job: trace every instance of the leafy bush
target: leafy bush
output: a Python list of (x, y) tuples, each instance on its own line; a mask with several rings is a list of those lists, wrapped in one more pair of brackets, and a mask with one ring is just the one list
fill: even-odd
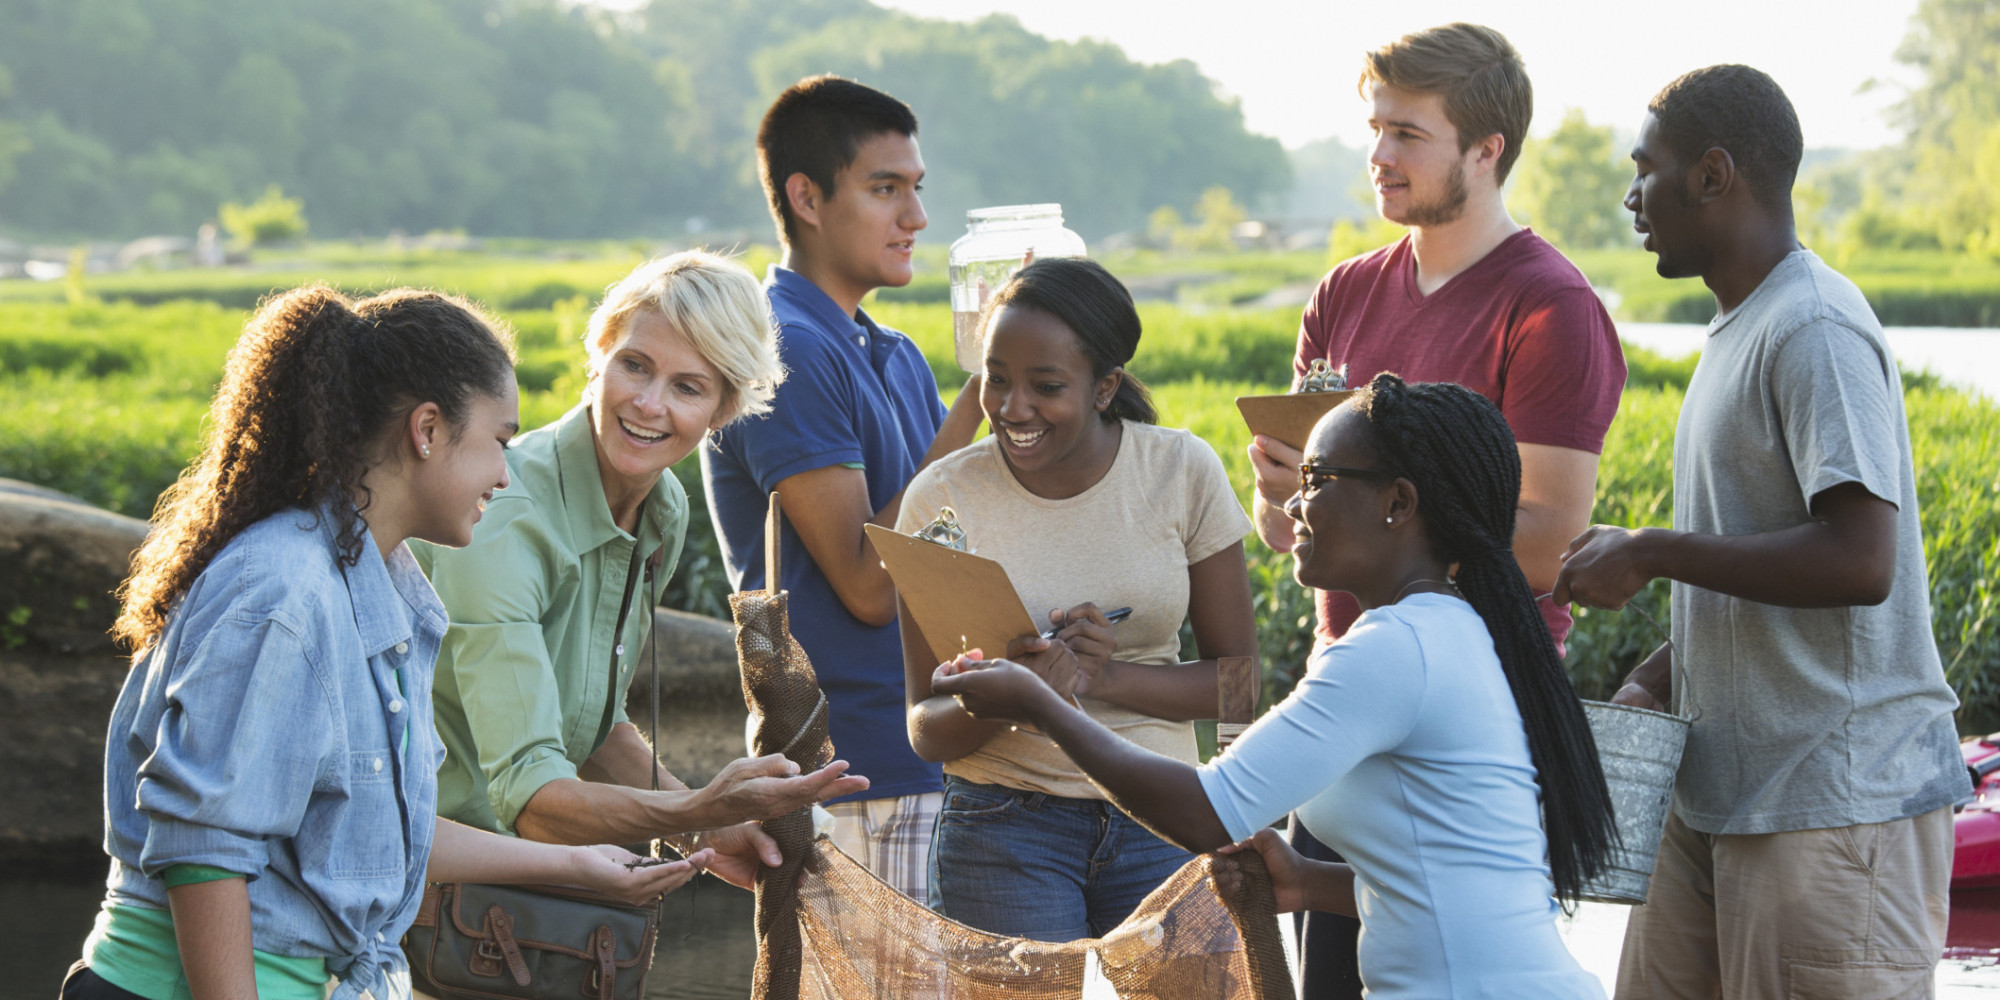
[(303, 238), (307, 230), (302, 200), (285, 197), (278, 185), (271, 185), (259, 199), (246, 205), (233, 202), (222, 203), (218, 212), (223, 226), (233, 237), (244, 244), (260, 246), (293, 241)]
[[(197, 451), (203, 414), (245, 313), (204, 300), (149, 306), (128, 302), (0, 303), (0, 474), (49, 486), (142, 518)], [(1959, 723), (1967, 732), (2000, 729), (2000, 408), (1994, 403), (1937, 385), (1935, 377), (1906, 375), (1906, 392), (1929, 568), (1935, 633), (1949, 679), (1964, 701)], [(1247, 510), (1249, 503), (1248, 434), (1232, 401), (1238, 395), (1281, 391), (1288, 379), (1297, 315), (1290, 310), (1193, 312), (1149, 303), (1142, 307), (1146, 333), (1132, 368), (1150, 383), (1164, 424), (1188, 428), (1215, 447)], [(1694, 362), (1627, 347), (1630, 381), (1606, 442), (1593, 520), (1630, 526), (1670, 524), (1672, 439), (1683, 389)], [(514, 309), (500, 314), (517, 332), (523, 427), (546, 425), (576, 404), (582, 388), (583, 330), (592, 298), (573, 294), (539, 309)], [(1269, 698), (1282, 697), (1304, 664), (1312, 643), (1312, 596), (1291, 579), (1291, 559), (1272, 552), (1253, 536), (1245, 540)], [(1607, 697), (1629, 668), (1661, 641), (1639, 614), (1579, 610), (1565, 665), (1584, 697)], [(673, 470), (689, 493), (692, 519), (680, 568), (668, 586), (668, 605), (724, 617), (728, 589), (694, 459)], [(907, 331), (926, 354), (949, 400), (966, 378), (951, 361), (949, 309), (944, 305), (877, 301), (868, 307), (879, 320)], [(460, 267), (486, 293), (533, 288), (550, 277), (548, 267)], [(1665, 623), (1668, 587), (1657, 581), (1634, 602)], [(600, 262), (552, 267), (590, 269), (608, 283), (628, 265)]]

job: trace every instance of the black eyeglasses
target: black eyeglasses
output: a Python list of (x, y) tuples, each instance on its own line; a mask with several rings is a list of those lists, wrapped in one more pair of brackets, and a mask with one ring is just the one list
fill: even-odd
[(1358, 468), (1302, 462), (1299, 467), (1299, 482), (1298, 491), (1301, 497), (1310, 497), (1328, 481), (1344, 477), (1362, 479), (1392, 480), (1398, 478), (1399, 474), (1390, 470)]

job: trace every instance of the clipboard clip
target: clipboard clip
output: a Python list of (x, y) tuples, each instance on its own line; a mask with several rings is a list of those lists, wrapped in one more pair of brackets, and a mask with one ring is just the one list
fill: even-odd
[(969, 546), (966, 533), (956, 518), (955, 511), (948, 505), (942, 507), (938, 516), (922, 528), (912, 533), (914, 537), (935, 543), (955, 550), (969, 553), (973, 551)]
[(1344, 391), (1349, 388), (1347, 379), (1348, 369), (1347, 363), (1342, 363), (1338, 369), (1332, 369), (1324, 358), (1314, 358), (1295, 392), (1302, 393)]

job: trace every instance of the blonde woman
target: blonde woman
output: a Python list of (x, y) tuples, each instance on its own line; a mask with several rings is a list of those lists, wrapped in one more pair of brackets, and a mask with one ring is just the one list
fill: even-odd
[(472, 538), (486, 498), (509, 482), (504, 450), (518, 423), (510, 343), (468, 303), (435, 293), (401, 289), (356, 303), (323, 286), (275, 295), (244, 328), (209, 412), (204, 451), (163, 499), (128, 581), (114, 634), (137, 653), (108, 726), (104, 782), (110, 876), (99, 920), (60, 991), (65, 1000), (172, 1000), (191, 996), (310, 1000), (396, 997), (408, 993), (408, 973), (396, 943), (415, 918), (425, 879), (573, 883), (638, 902), (685, 882), (707, 857), (634, 871), (622, 848), (555, 848), (468, 829), (433, 815), (439, 747), (428, 712), (433, 660), (446, 624), (404, 541), (461, 546)]
[(725, 258), (692, 250), (648, 262), (611, 287), (588, 324), (589, 381), (580, 404), (555, 422), (517, 438), (506, 458), (512, 483), (493, 498), (470, 546), (456, 550), (431, 548), (419, 555), (453, 621), (438, 661), (434, 712), (449, 754), (439, 776), (439, 813), (473, 826), (549, 843), (635, 843), (654, 837), (694, 834), (678, 843), (714, 849), (711, 871), (748, 888), (759, 862), (776, 865), (779, 852), (753, 822), (867, 787), (839, 761), (808, 776), (779, 756), (733, 761), (706, 788), (690, 790), (661, 765), (622, 707), (658, 598), (682, 551), (688, 499), (669, 469), (729, 421), (766, 411), (781, 374), (766, 300), (752, 275)]

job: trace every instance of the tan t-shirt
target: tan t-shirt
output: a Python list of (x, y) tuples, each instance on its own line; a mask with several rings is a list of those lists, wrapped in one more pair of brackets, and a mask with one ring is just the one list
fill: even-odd
[[(1105, 611), (1132, 606), (1133, 617), (1113, 627), (1119, 661), (1148, 664), (1179, 663), (1179, 629), (1187, 614), (1190, 566), (1241, 540), (1252, 529), (1212, 448), (1188, 431), (1127, 422), (1111, 469), (1102, 480), (1078, 496), (1057, 501), (1034, 496), (1008, 470), (996, 439), (989, 437), (945, 457), (914, 477), (903, 498), (897, 529), (911, 532), (936, 517), (941, 506), (952, 506), (974, 552), (1002, 563), (1031, 616), (1041, 624), (1050, 610), (1092, 601)], [(946, 773), (967, 780), (1074, 798), (1103, 798), (1077, 767), (1050, 739), (1029, 729), (1001, 733), (974, 753), (944, 765)], [(1192, 763), (1197, 760), (1192, 725), (1158, 719), (1086, 697), (1080, 702), (1092, 717), (1142, 747)]]

